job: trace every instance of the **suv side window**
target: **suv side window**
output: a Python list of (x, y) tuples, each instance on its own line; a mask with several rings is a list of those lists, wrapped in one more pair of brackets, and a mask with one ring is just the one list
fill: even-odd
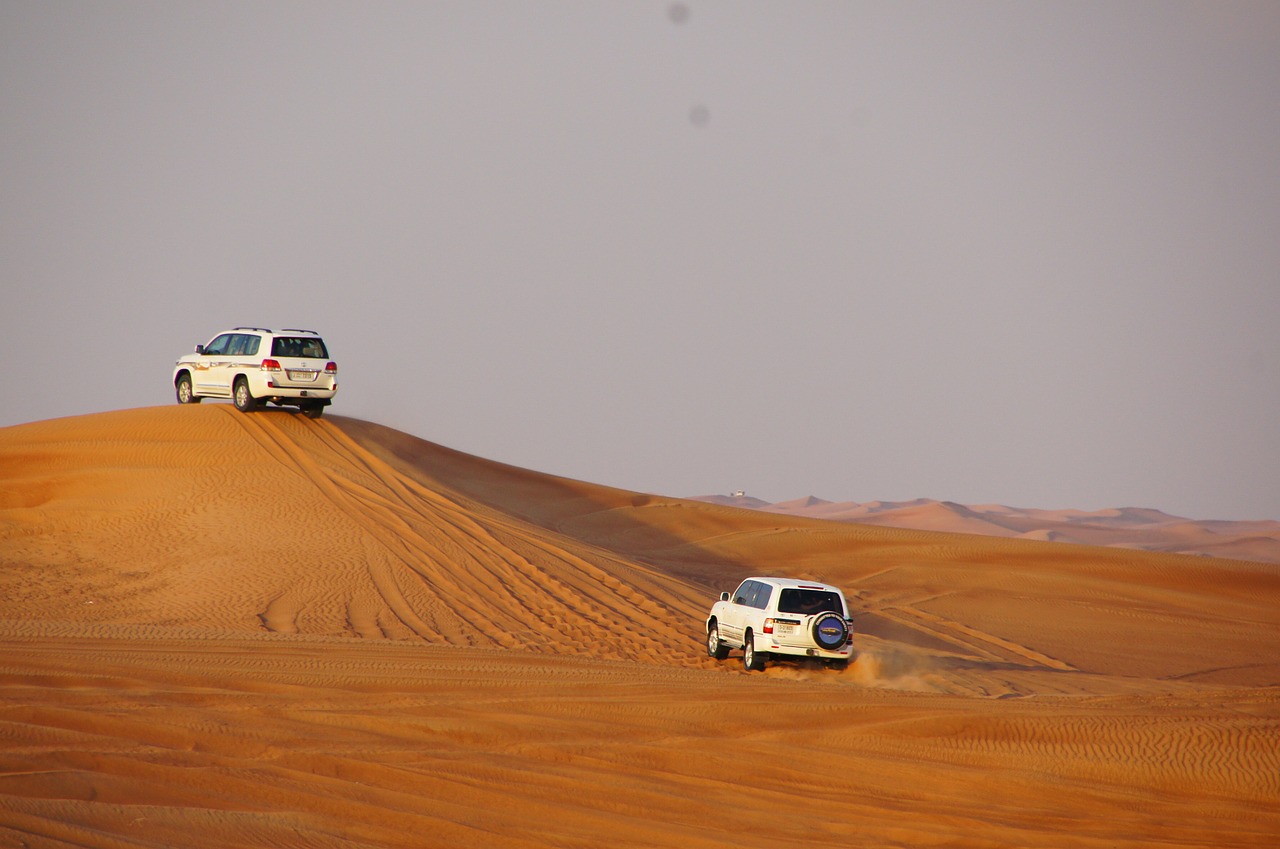
[(204, 354), (209, 355), (226, 355), (228, 351), (228, 347), (233, 338), (233, 334), (222, 334), (214, 339), (204, 350)]
[(773, 588), (767, 584), (757, 582), (757, 587), (755, 596), (752, 602), (752, 606), (762, 610), (768, 607)]
[(229, 356), (244, 356), (251, 357), (257, 354), (261, 341), (261, 337), (251, 334), (228, 334), (229, 342), (224, 353)]
[(767, 608), (772, 591), (772, 587), (759, 581), (749, 580), (743, 583), (735, 594), (733, 599), (735, 603), (759, 609)]

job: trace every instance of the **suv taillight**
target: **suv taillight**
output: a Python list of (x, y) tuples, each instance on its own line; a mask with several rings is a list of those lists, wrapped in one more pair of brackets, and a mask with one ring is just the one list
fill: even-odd
[(324, 370), (326, 374), (336, 374), (338, 370), (337, 363), (330, 361), (326, 365)]
[(770, 634), (774, 633), (776, 620), (772, 618), (766, 618), (763, 624), (763, 633)]
[(274, 359), (264, 359), (262, 362), (260, 367), (262, 371), (275, 372), (280, 372), (282, 369), (280, 363)]

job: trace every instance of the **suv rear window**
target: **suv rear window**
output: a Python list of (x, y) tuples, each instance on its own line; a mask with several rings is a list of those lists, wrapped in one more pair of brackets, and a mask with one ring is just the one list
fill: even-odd
[(845, 612), (839, 597), (836, 593), (830, 591), (795, 588), (784, 588), (781, 593), (778, 605), (778, 611), (782, 613), (801, 614), (811, 614), (827, 611), (833, 611), (843, 616)]
[(273, 339), (271, 357), (284, 357), (318, 359), (328, 359), (327, 351), (321, 339), (314, 337), (296, 337), (278, 336)]

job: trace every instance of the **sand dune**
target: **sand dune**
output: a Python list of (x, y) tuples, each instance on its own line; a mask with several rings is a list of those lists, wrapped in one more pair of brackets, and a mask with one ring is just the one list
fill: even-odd
[(1191, 520), (1148, 508), (1118, 508), (1095, 511), (1030, 509), (993, 505), (970, 506), (921, 498), (905, 502), (829, 502), (812, 496), (774, 504), (747, 496), (700, 496), (691, 500), (797, 516), (910, 529), (940, 531), (1125, 548), (1280, 563), (1280, 521), (1245, 521)]
[[(627, 492), (496, 464), (364, 422), (208, 405), (115, 412), (0, 429), (0, 847), (398, 846), (1274, 846), (1280, 829), (1280, 568), (1268, 564), (1026, 540), (1037, 528), (1004, 527), (1010, 539), (854, 524)], [(821, 578), (846, 586), (855, 607), (860, 656), (846, 673), (779, 664), (752, 676), (701, 651), (702, 619), (713, 595), (754, 572)], [(986, 517), (1012, 522), (1000, 511), (943, 505), (958, 531)], [(1170, 517), (1169, 530), (1195, 543), (1198, 531)]]

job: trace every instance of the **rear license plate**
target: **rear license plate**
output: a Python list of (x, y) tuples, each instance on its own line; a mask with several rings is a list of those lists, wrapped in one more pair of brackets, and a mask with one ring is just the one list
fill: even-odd
[(795, 635), (798, 626), (787, 624), (781, 624), (777, 626), (777, 631), (779, 635)]
[(289, 370), (287, 373), (289, 379), (298, 382), (315, 382), (318, 372), (313, 370)]

